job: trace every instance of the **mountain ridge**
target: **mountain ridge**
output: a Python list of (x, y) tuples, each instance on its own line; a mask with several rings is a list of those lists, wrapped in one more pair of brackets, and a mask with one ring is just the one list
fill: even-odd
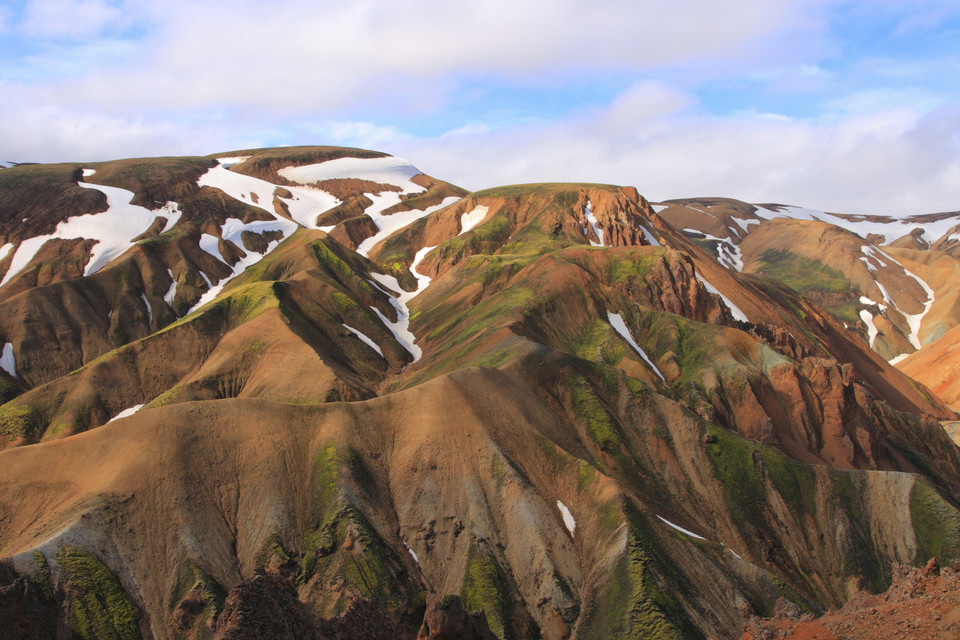
[[(726, 244), (671, 222), (673, 205), (651, 204), (632, 187), (562, 183), (500, 187), (470, 194), (380, 152), (321, 147), (247, 151), (193, 159), (141, 160), (50, 168), (55, 186), (72, 177), (132, 186), (132, 202), (162, 210), (124, 253), (86, 276), (96, 244), (52, 237), (0, 287), (0, 340), (4, 345), (0, 415), (0, 560), (16, 584), (48, 585), (47, 611), (83, 637), (120, 630), (119, 611), (133, 611), (138, 638), (204, 638), (244, 628), (222, 603), (242, 601), (258, 571), (292, 582), (298, 599), (315, 615), (333, 619), (368, 599), (411, 638), (424, 620), (425, 591), (460, 596), (466, 611), (481, 611), (496, 637), (737, 637), (749, 615), (770, 615), (781, 596), (814, 613), (841, 605), (861, 587), (880, 592), (890, 584), (892, 563), (948, 562), (960, 552), (960, 452), (936, 421), (956, 417), (946, 405), (871, 349), (866, 334), (795, 289), (792, 271), (741, 273), (713, 256), (718, 245), (731, 257), (746, 242), (745, 266), (772, 248), (761, 235), (789, 220), (758, 221)], [(17, 204), (37, 195), (0, 200), (0, 270), (8, 271), (25, 239), (12, 234)], [(53, 192), (54, 210), (34, 237), (83, 212), (72, 198), (98, 191), (80, 187)], [(115, 580), (80, 581), (77, 567), (102, 566)], [(0, 620), (16, 618), (24, 600), (0, 596)], [(901, 300), (889, 305), (892, 327), (917, 310)], [(0, 170), (0, 193), (19, 193), (8, 179), (18, 167)], [(882, 249), (914, 271), (905, 248)], [(90, 609), (90, 598), (130, 604)], [(45, 168), (29, 168), (31, 190)], [(753, 205), (723, 201), (735, 213)], [(105, 203), (85, 195), (92, 210)]]

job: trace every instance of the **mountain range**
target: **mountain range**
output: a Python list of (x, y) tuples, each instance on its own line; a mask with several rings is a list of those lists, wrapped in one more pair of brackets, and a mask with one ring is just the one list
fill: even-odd
[(897, 565), (948, 564), (960, 556), (960, 450), (947, 432), (960, 400), (953, 364), (960, 341), (960, 211), (892, 218), (709, 197), (649, 203), (635, 188), (595, 184), (530, 184), (468, 192), (383, 153), (338, 147), (288, 147), (185, 157), (16, 166), (0, 170), (0, 625), (0, 638), (664, 638), (739, 638), (750, 618), (771, 616), (786, 603), (813, 616), (891, 586)]

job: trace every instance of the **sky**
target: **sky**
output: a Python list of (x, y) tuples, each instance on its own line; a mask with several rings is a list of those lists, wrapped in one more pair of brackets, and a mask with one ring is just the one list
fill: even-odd
[(776, 202), (849, 213), (907, 214), (960, 210), (960, 4), (955, 0), (481, 0), (337, 0), (0, 0), (0, 162), (91, 161), (159, 155), (199, 155), (265, 146), (325, 144), (371, 148), (407, 158), (426, 173), (472, 190), (506, 184), (546, 181), (600, 182), (636, 186), (650, 201), (699, 196), (727, 196), (754, 202)]

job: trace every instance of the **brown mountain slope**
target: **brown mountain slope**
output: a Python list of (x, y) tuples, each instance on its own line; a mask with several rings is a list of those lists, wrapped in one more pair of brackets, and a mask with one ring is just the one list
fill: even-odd
[(825, 308), (855, 330), (886, 360), (902, 357), (935, 340), (956, 324), (956, 292), (952, 284), (958, 263), (949, 250), (955, 243), (951, 238), (958, 220), (956, 212), (898, 218), (836, 214), (776, 205), (753, 205), (724, 198), (702, 198), (672, 201), (656, 206), (664, 217), (713, 254), (725, 267), (749, 273), (760, 273), (787, 284)]
[[(58, 548), (88, 548), (112, 569), (136, 608), (152, 612), (149, 633), (167, 638), (179, 600), (171, 586), (200, 571), (226, 591), (262, 562), (299, 576), (301, 598), (329, 615), (352, 593), (374, 598), (404, 620), (415, 616), (417, 590), (462, 593), (484, 608), (495, 632), (518, 638), (556, 614), (581, 638), (648, 625), (681, 633), (731, 635), (743, 607), (764, 612), (782, 591), (766, 573), (725, 550), (724, 545), (790, 582), (807, 573), (803, 591), (829, 605), (845, 597), (850, 579), (863, 570), (882, 584), (882, 563), (913, 559), (923, 541), (909, 523), (910, 509), (888, 510), (889, 500), (911, 506), (916, 479), (870, 471), (849, 475), (792, 463), (770, 450), (756, 448), (685, 414), (680, 406), (620, 383), (613, 396), (594, 387), (591, 373), (581, 392), (621, 407), (607, 418), (616, 440), (597, 444), (589, 415), (585, 425), (571, 412), (559, 423), (554, 402), (533, 395), (552, 388), (579, 365), (533, 358), (507, 372), (474, 368), (390, 396), (359, 403), (304, 407), (241, 399), (179, 404), (148, 410), (90, 433), (3, 453), (2, 551), (19, 571), (33, 572), (36, 549), (45, 556), (55, 585), (64, 575)], [(818, 543), (816, 530), (846, 513), (843, 500), (852, 500), (861, 516), (848, 522), (842, 545)], [(754, 495), (759, 502), (736, 514), (714, 499), (718, 491), (734, 502)], [(772, 509), (792, 527), (749, 519), (753, 509)], [(532, 388), (525, 368), (544, 366), (558, 374)], [(634, 593), (627, 601), (640, 617), (619, 618), (616, 593)], [(743, 468), (735, 486), (726, 475), (754, 451), (756, 469)], [(712, 540), (703, 542), (664, 523), (660, 515)], [(567, 532), (558, 500), (572, 512), (576, 529)], [(840, 501), (830, 497), (842, 485), (853, 491)], [(499, 584), (498, 593), (519, 595), (514, 603), (483, 585)], [(666, 593), (648, 585), (647, 570)], [(809, 515), (794, 522), (793, 508)]]
[[(329, 619), (368, 599), (411, 639), (422, 626), (425, 592), (461, 596), (467, 611), (481, 611), (498, 638), (738, 637), (745, 615), (770, 615), (781, 596), (812, 612), (841, 605), (861, 588), (878, 591), (890, 584), (890, 564), (954, 558), (960, 551), (960, 453), (934, 419), (954, 416), (942, 403), (891, 366), (814, 302), (760, 275), (732, 272), (660, 217), (634, 189), (600, 185), (521, 185), (474, 193), (447, 207), (444, 184), (419, 176), (420, 192), (394, 176), (336, 178), (333, 228), (314, 229), (305, 201), (318, 195), (277, 183), (291, 158), (362, 161), (352, 150), (314, 149), (238, 154), (201, 174), (221, 186), (198, 189), (251, 215), (182, 223), (134, 246), (95, 274), (26, 287), (1, 303), (36, 322), (31, 334), (3, 326), (22, 378), (4, 378), (11, 400), (0, 406), (0, 620), (37, 620), (23, 612), (46, 610), (55, 628), (87, 636), (202, 638), (239, 622), (243, 610), (262, 620), (293, 584), (304, 611)], [(240, 225), (279, 225), (284, 239), (238, 235)], [(413, 169), (374, 152), (369, 159), (391, 163), (407, 178)], [(412, 221), (391, 235), (390, 214)], [(259, 595), (258, 571), (277, 590)], [(208, 290), (205, 268), (225, 286)], [(393, 200), (410, 209), (386, 214)]]

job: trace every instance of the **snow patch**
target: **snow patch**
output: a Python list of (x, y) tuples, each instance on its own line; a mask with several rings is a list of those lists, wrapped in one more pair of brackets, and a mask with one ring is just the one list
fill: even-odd
[[(236, 199), (259, 208), (269, 213), (277, 220), (287, 220), (278, 216), (274, 207), (274, 196), (279, 187), (292, 193), (292, 198), (277, 198), (286, 205), (292, 219), (300, 226), (311, 229), (317, 229), (316, 220), (319, 215), (341, 204), (340, 200), (331, 194), (315, 188), (279, 186), (260, 179), (231, 171), (227, 168), (239, 163), (224, 163), (237, 158), (222, 158), (219, 165), (211, 169), (198, 179), (198, 185), (216, 188)], [(286, 234), (292, 233), (296, 226), (295, 224)]]
[(910, 328), (911, 332), (908, 338), (912, 345), (919, 350), (921, 347), (919, 336), (922, 320), (929, 311), (935, 300), (935, 293), (926, 282), (910, 271), (904, 268), (905, 274), (918, 282), (925, 292), (927, 296), (923, 310), (917, 314), (907, 314), (901, 310)]
[(923, 216), (871, 216), (879, 221), (872, 221), (863, 216), (855, 216), (848, 218), (821, 211), (791, 206), (779, 206), (774, 209), (765, 207), (756, 206), (755, 215), (768, 219), (780, 217), (804, 220), (815, 220), (832, 224), (856, 234), (865, 239), (872, 233), (884, 237), (882, 244), (888, 244), (911, 233), (917, 229), (921, 230), (921, 238), (930, 244), (946, 234), (960, 221), (960, 216), (952, 216), (936, 221), (923, 221)]
[(731, 312), (734, 318), (743, 322), (750, 322), (745, 313), (715, 287), (698, 273), (695, 273), (696, 277), (709, 293), (718, 295)]
[(489, 211), (489, 207), (483, 205), (479, 205), (471, 211), (461, 215), (461, 230), (458, 235), (461, 235), (474, 228), (484, 220)]
[(634, 340), (621, 315), (612, 313), (608, 311), (607, 315), (608, 321), (615, 331), (629, 343), (632, 347), (665, 383), (665, 378), (653, 362), (639, 345)]
[(415, 562), (419, 565), (419, 559), (417, 555), (412, 549), (405, 541), (402, 541), (404, 545), (404, 546), (411, 556)]
[(566, 505), (557, 499), (556, 504), (561, 514), (565, 526), (573, 538), (576, 526), (576, 524), (574, 517)]
[(389, 296), (389, 300), (397, 312), (397, 321), (392, 322), (375, 307), (371, 308), (395, 337), (400, 344), (413, 356), (413, 363), (419, 361), (422, 356), (422, 349), (415, 344), (416, 338), (409, 329), (410, 321), (409, 302), (426, 288), (432, 279), (427, 276), (417, 273), (416, 268), (428, 253), (436, 247), (430, 246), (419, 250), (409, 268), (411, 273), (417, 281), (417, 289), (411, 292), (403, 291), (395, 277), (376, 273), (371, 273), (372, 277), (389, 289), (398, 294), (396, 298)]
[(658, 214), (663, 211), (669, 208), (670, 205), (662, 204), (653, 204), (652, 203), (651, 208), (654, 212)]
[(453, 196), (446, 197), (441, 203), (422, 210), (411, 210), (398, 212), (391, 215), (382, 215), (382, 211), (400, 202), (400, 194), (391, 192), (376, 196), (365, 194), (375, 203), (366, 209), (364, 213), (371, 217), (379, 230), (375, 235), (364, 240), (357, 248), (357, 253), (366, 257), (375, 246), (395, 233), (429, 214), (458, 202), (460, 198)]
[(894, 366), (905, 359), (911, 355), (910, 353), (903, 353), (893, 358), (888, 361), (889, 364)]
[(660, 520), (669, 526), (687, 535), (700, 540), (705, 540), (707, 539), (690, 531), (671, 522), (659, 515), (657, 516)]
[(164, 216), (169, 220), (178, 221), (181, 214), (176, 203), (168, 202), (162, 209), (150, 210), (130, 203), (135, 193), (124, 189), (78, 182), (79, 187), (97, 190), (106, 195), (108, 208), (105, 212), (75, 216), (60, 222), (53, 233), (23, 240), (13, 257), (9, 268), (0, 285), (5, 284), (30, 263), (39, 250), (48, 240), (82, 238), (96, 240), (84, 272), (85, 276), (90, 276), (134, 245), (133, 240), (149, 229), (157, 217)]
[(148, 325), (153, 325), (153, 311), (152, 307), (145, 294), (141, 292), (141, 298), (146, 308), (148, 316)]
[(163, 298), (166, 304), (172, 309), (176, 294), (177, 286), (177, 281), (171, 269), (167, 269), (168, 274), (172, 281), (170, 287), (166, 293)]
[[(587, 201), (584, 211), (584, 217), (598, 238), (599, 242), (595, 242), (588, 237), (588, 240), (591, 246), (598, 247), (604, 247), (603, 232), (598, 225), (598, 221), (593, 212), (591, 203)], [(586, 227), (584, 227), (584, 235), (587, 236)]]
[(339, 179), (360, 179), (399, 187), (406, 193), (424, 192), (426, 188), (413, 182), (411, 178), (422, 173), (416, 167), (403, 158), (387, 156), (375, 158), (340, 158), (310, 165), (286, 167), (277, 171), (279, 175), (298, 184), (311, 184), (322, 180)]
[(6, 243), (0, 247), (0, 261), (6, 258), (10, 251), (14, 247), (13, 243)]
[(219, 249), (219, 238), (210, 234), (205, 233), (201, 235), (199, 242), (199, 247), (204, 251), (211, 255), (223, 263), (228, 264)]
[(132, 407), (126, 409), (122, 411), (106, 422), (109, 423), (122, 418), (130, 416), (136, 413), (146, 405), (143, 404), (139, 404)]
[(640, 227), (643, 232), (645, 237), (651, 246), (661, 246), (661, 244), (651, 231), (643, 224), (641, 224)]
[(207, 285), (208, 289), (212, 289), (214, 285), (213, 285), (211, 281), (208, 277), (203, 271), (199, 271), (199, 275), (200, 275)]
[(749, 225), (754, 224), (759, 225), (761, 221), (752, 219), (743, 220), (735, 217), (730, 218), (746, 233), (750, 232)]
[(859, 313), (861, 319), (867, 327), (868, 333), (868, 344), (873, 349), (875, 340), (879, 332), (873, 321), (874, 315), (866, 309), (862, 309)]
[(10, 375), (15, 378), (20, 379), (17, 373), (15, 357), (13, 351), (13, 344), (8, 342), (4, 344), (4, 345), (0, 354), (0, 367)]
[(702, 237), (706, 239), (717, 243), (717, 261), (723, 266), (729, 269), (733, 269), (739, 272), (743, 272), (744, 264), (742, 258), (742, 252), (739, 246), (733, 242), (731, 237), (722, 238), (711, 235), (693, 228), (684, 228), (683, 232)]
[(384, 357), (382, 350), (372, 339), (358, 330), (344, 323), (341, 325), (354, 334), (363, 342), (374, 350), (382, 357)]

